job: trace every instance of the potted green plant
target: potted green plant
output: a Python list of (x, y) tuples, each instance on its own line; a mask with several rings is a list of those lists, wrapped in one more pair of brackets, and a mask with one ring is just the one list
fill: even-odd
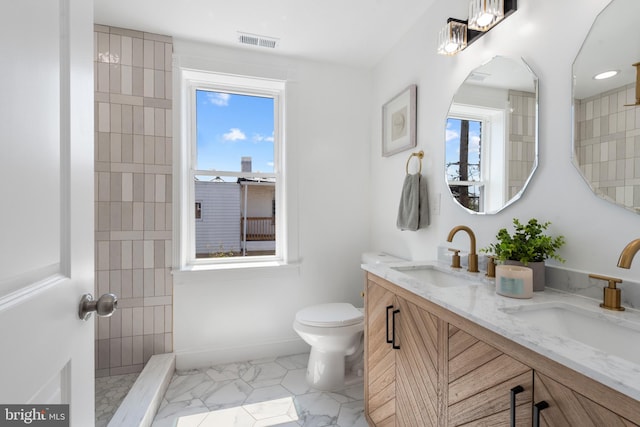
[(513, 223), (516, 229), (512, 236), (505, 227), (499, 230), (495, 238), (499, 241), (481, 249), (481, 252), (492, 253), (497, 263), (514, 264), (520, 264), (532, 268), (533, 272), (533, 291), (544, 291), (545, 280), (544, 276), (545, 260), (550, 258), (562, 262), (566, 261), (555, 252), (565, 243), (564, 236), (554, 237), (544, 234), (551, 222), (539, 222), (536, 218), (531, 219), (524, 225), (515, 217)]

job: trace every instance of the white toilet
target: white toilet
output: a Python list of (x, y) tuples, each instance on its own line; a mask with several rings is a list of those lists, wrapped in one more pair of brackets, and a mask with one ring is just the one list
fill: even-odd
[(361, 364), (363, 352), (363, 345), (364, 315), (362, 309), (358, 309), (348, 303), (329, 303), (307, 307), (297, 312), (293, 326), (294, 329), (304, 341), (311, 345), (311, 350), (306, 374), (307, 382), (314, 388), (327, 391), (339, 389), (344, 385), (345, 377), (345, 369), (349, 370), (352, 366), (345, 366), (345, 359), (350, 365)]

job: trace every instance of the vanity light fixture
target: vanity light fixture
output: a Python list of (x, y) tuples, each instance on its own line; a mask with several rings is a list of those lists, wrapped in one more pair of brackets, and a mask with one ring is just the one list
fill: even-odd
[(462, 50), (467, 46), (467, 26), (465, 22), (451, 18), (449, 18), (448, 22), (441, 30), (439, 34), (438, 46), (437, 53), (444, 55), (453, 55)]
[(440, 31), (439, 36), (437, 53), (444, 55), (454, 55), (462, 50), (479, 38), (486, 32), (505, 18), (517, 10), (517, 0), (470, 0), (469, 7), (469, 19), (466, 21), (453, 18), (449, 18), (445, 27)]

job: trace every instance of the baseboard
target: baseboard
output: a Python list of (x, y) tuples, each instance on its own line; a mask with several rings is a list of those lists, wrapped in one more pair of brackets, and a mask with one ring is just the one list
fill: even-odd
[(176, 370), (184, 370), (200, 368), (227, 363), (277, 357), (309, 352), (311, 347), (301, 339), (291, 339), (282, 341), (255, 344), (243, 346), (221, 348), (217, 347), (202, 349), (176, 351)]

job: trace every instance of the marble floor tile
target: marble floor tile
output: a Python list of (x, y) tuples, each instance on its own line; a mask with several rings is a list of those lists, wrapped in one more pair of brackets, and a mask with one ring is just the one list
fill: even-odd
[(106, 427), (126, 395), (133, 385), (139, 373), (95, 378), (95, 417), (96, 427)]
[(176, 372), (153, 423), (153, 427), (175, 426), (180, 427), (198, 426), (233, 427), (265, 427), (269, 426), (288, 427), (320, 427), (324, 426), (347, 427), (368, 427), (364, 415), (364, 390), (361, 378), (351, 379), (343, 389), (332, 392), (323, 392), (312, 388), (306, 382), (305, 376), (308, 357), (307, 353), (283, 357), (262, 359), (214, 366), (204, 369)]

